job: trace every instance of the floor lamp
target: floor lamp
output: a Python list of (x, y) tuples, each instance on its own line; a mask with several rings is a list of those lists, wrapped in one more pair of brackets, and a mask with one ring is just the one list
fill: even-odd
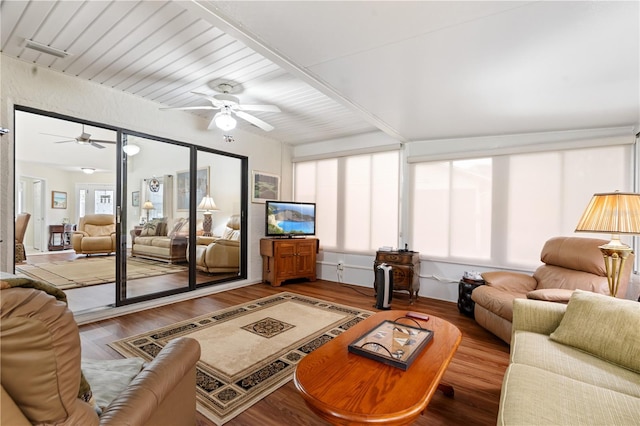
[(208, 195), (202, 198), (202, 200), (198, 206), (198, 210), (205, 210), (204, 214), (203, 225), (203, 236), (212, 236), (211, 230), (212, 226), (212, 211), (219, 210), (215, 204), (214, 200)]
[(630, 193), (622, 193), (617, 191), (612, 193), (600, 193), (594, 194), (576, 228), (576, 232), (612, 233), (612, 238), (610, 242), (599, 247), (603, 254), (605, 263), (605, 269), (608, 280), (610, 295), (615, 297), (626, 260), (632, 252), (632, 248), (620, 241), (620, 234), (640, 234), (640, 194)]

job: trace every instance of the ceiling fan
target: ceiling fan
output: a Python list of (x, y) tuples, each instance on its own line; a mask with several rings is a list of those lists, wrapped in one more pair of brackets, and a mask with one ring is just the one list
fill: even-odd
[(220, 110), (213, 118), (208, 127), (210, 129), (216, 126), (223, 130), (227, 131), (235, 128), (236, 121), (233, 117), (234, 114), (238, 117), (245, 120), (267, 132), (273, 130), (273, 126), (258, 118), (245, 112), (246, 111), (280, 112), (280, 108), (274, 105), (249, 105), (241, 104), (238, 98), (229, 94), (235, 88), (229, 84), (219, 84), (215, 89), (221, 93), (213, 96), (197, 92), (190, 92), (210, 101), (212, 105), (208, 106), (178, 107), (160, 108), (163, 110)]
[(96, 148), (103, 149), (106, 147), (100, 144), (116, 144), (116, 142), (107, 140), (96, 139), (92, 139), (91, 134), (85, 133), (84, 124), (82, 126), (82, 133), (77, 137), (64, 136), (46, 133), (42, 133), (43, 135), (56, 136), (56, 137), (69, 138), (64, 140), (53, 142), (56, 143), (62, 143), (75, 142), (81, 145), (90, 145)]

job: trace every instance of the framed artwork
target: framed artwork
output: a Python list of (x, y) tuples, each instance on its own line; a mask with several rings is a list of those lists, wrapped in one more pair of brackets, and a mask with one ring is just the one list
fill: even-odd
[[(189, 181), (189, 170), (185, 170), (176, 172), (176, 194), (177, 200), (176, 211), (188, 211), (190, 202)], [(198, 202), (209, 193), (209, 166), (197, 169), (196, 184), (196, 200)]]
[(257, 203), (264, 203), (268, 200), (279, 200), (280, 180), (280, 176), (258, 171), (252, 171), (252, 202)]
[(52, 208), (57, 209), (66, 209), (67, 207), (67, 193), (65, 192), (56, 191), (52, 191)]
[(132, 199), (132, 206), (137, 207), (141, 206), (140, 205), (140, 191), (133, 191), (131, 201)]

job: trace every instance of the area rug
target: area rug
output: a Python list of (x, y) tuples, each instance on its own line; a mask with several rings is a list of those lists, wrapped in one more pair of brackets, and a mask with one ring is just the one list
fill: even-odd
[[(63, 290), (99, 284), (111, 283), (115, 281), (115, 256), (107, 257), (90, 257), (44, 263), (21, 265), (16, 265), (16, 271), (35, 279), (49, 283)], [(188, 267), (148, 260), (127, 258), (127, 279), (129, 280), (186, 271)]]
[(113, 342), (109, 345), (123, 355), (129, 357), (141, 357), (150, 361), (171, 339), (183, 336), (197, 339), (201, 346), (201, 357), (198, 362), (196, 386), (198, 411), (217, 425), (222, 425), (291, 380), (297, 364), (304, 356), (349, 328), (370, 316), (372, 312), (287, 292), (246, 303)]

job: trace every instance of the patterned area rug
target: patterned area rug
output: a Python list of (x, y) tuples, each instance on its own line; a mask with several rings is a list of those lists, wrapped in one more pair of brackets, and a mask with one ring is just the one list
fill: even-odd
[(201, 358), (197, 365), (197, 401), (198, 411), (218, 425), (222, 425), (289, 381), (292, 377), (297, 364), (304, 356), (349, 328), (370, 316), (372, 312), (291, 293), (286, 292), (222, 310), (114, 342), (110, 346), (123, 355), (129, 357), (141, 357), (150, 361), (172, 338), (187, 336), (197, 339), (201, 346)]
[[(68, 260), (45, 263), (21, 265), (16, 265), (16, 272), (23, 274), (35, 279), (49, 283), (63, 290), (68, 289), (99, 284), (111, 283), (115, 281), (115, 255), (106, 257), (86, 257), (73, 260)], [(186, 266), (177, 266), (157, 261), (127, 258), (127, 280), (157, 276), (187, 270)]]

